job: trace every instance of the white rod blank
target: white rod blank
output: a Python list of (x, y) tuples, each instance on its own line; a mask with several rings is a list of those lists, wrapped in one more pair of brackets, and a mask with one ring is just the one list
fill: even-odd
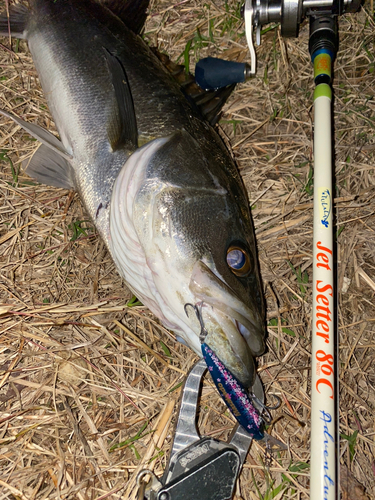
[(310, 496), (311, 500), (336, 500), (336, 474), (335, 389), (334, 357), (335, 353), (334, 322), (334, 294), (333, 227), (332, 218), (333, 204), (332, 179), (331, 89), (328, 84), (321, 84), (316, 87), (314, 98), (314, 227), (313, 250), (313, 294), (312, 339), (311, 436), (311, 465)]

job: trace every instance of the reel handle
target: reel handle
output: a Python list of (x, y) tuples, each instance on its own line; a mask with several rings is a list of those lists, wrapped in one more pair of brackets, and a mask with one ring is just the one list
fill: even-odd
[(215, 90), (236, 83), (244, 82), (249, 75), (250, 69), (249, 65), (245, 63), (240, 63), (212, 57), (207, 57), (202, 59), (196, 64), (195, 71), (195, 77), (196, 81), (200, 87), (206, 90)]

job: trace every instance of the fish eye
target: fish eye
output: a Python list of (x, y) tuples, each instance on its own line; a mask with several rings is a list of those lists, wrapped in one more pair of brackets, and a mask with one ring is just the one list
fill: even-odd
[(244, 277), (249, 274), (251, 268), (251, 264), (249, 255), (247, 251), (242, 248), (238, 246), (230, 246), (227, 251), (227, 258), (226, 256), (227, 263), (232, 272), (239, 277)]

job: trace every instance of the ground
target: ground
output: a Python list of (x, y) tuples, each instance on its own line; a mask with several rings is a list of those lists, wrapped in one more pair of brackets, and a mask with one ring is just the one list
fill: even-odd
[[(143, 306), (129, 304), (131, 296), (75, 193), (35, 184), (22, 172), (21, 163), (38, 144), (11, 121), (1, 118), (0, 139), (0, 471), (1, 499), (73, 499), (136, 498), (135, 474), (147, 465), (159, 476), (165, 467), (171, 442), (181, 383), (197, 356), (176, 341)], [(271, 433), (288, 444), (288, 451), (266, 460), (264, 448), (254, 443), (245, 463), (236, 492), (236, 499), (306, 499), (309, 495), (311, 307), (312, 296), (313, 76), (308, 50), (308, 23), (302, 24), (298, 39), (282, 39), (279, 26), (270, 26), (257, 49), (257, 76), (235, 88), (219, 123), (221, 135), (233, 153), (249, 195), (255, 227), (264, 292), (267, 304), (268, 352), (258, 360), (258, 370), (267, 392), (281, 396), (282, 406), (274, 412)], [(374, 390), (375, 196), (375, 102), (374, 98), (375, 50), (373, 5), (368, 1), (359, 13), (340, 17), (340, 48), (334, 67), (334, 92), (335, 216), (337, 251), (337, 312), (340, 375), (339, 422), (342, 498), (375, 498), (374, 425)], [(164, 0), (151, 1), (144, 37), (148, 42), (194, 72), (194, 63), (206, 54), (239, 61), (249, 60), (239, 2), (197, 2), (185, 0), (174, 5)], [(54, 131), (53, 125), (26, 42), (2, 38), (0, 49), (0, 106)], [(235, 424), (210, 381), (206, 377), (199, 414), (199, 427), (204, 433), (224, 440)]]

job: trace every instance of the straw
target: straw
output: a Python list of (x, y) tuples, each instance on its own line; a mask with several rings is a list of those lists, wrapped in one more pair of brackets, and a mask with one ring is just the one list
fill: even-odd
[[(167, 403), (175, 399), (184, 374), (169, 368), (113, 323), (119, 321), (171, 365), (186, 373), (197, 358), (190, 350), (178, 342), (145, 307), (126, 307), (132, 295), (123, 283), (91, 223), (80, 223), (87, 233), (72, 241), (74, 223), (89, 220), (77, 194), (33, 183), (21, 169), (17, 184), (13, 179), (11, 165), (5, 156), (0, 163), (0, 238), (5, 237), (0, 248), (0, 380), (6, 380), (0, 392), (0, 498), (26, 497), (35, 500), (109, 497), (114, 500), (121, 498), (150, 447), (150, 434)], [(312, 101), (313, 81), (308, 45), (308, 27), (303, 25), (298, 39), (283, 40), (275, 28), (262, 37), (262, 45), (257, 48), (258, 76), (238, 86), (225, 108), (219, 131), (228, 146), (242, 142), (232, 150), (251, 203), (267, 311), (267, 353), (257, 361), (265, 392), (281, 395), (284, 405), (276, 412), (272, 434), (289, 444), (289, 451), (273, 458), (268, 472), (263, 462), (264, 450), (253, 446), (240, 476), (238, 492), (243, 500), (274, 498), (307, 500), (310, 482), (310, 396), (312, 293)], [(334, 101), (336, 192), (338, 259), (338, 326), (340, 334), (339, 362), (346, 368), (340, 372), (340, 434), (340, 459), (346, 473), (340, 483), (348, 495), (359, 482), (370, 497), (375, 498), (374, 453), (375, 313), (374, 290), (360, 273), (360, 269), (375, 283), (374, 259), (375, 213), (375, 166), (374, 22), (367, 3), (359, 14), (340, 17), (340, 48), (335, 65)], [(238, 1), (178, 2), (152, 1), (145, 31), (145, 40), (181, 63), (187, 50), (191, 70), (196, 60), (209, 55), (247, 61), (248, 53)], [(56, 133), (27, 45), (14, 39), (10, 50), (7, 37), (0, 40), (9, 50), (0, 50), (0, 106)], [(216, 391), (206, 379), (198, 412), (200, 432), (224, 440), (235, 425)], [(0, 153), (5, 150), (16, 171), (38, 144), (7, 120), (1, 117)], [(76, 421), (80, 424), (106, 483), (105, 489), (91, 468), (61, 397), (66, 396)], [(177, 404), (164, 443), (144, 465), (154, 464), (155, 475), (162, 475), (169, 452)], [(56, 375), (62, 363), (77, 365), (76, 383), (68, 385)], [(99, 433), (92, 433), (90, 424), (72, 396), (73, 389)], [(147, 427), (137, 440), (110, 451), (115, 446), (134, 438), (147, 422)], [(97, 438), (102, 437), (112, 462), (103, 454)], [(83, 370), (80, 355), (92, 363)], [(142, 410), (142, 414), (125, 398), (124, 393)], [(72, 356), (67, 360), (59, 356), (64, 350)]]

